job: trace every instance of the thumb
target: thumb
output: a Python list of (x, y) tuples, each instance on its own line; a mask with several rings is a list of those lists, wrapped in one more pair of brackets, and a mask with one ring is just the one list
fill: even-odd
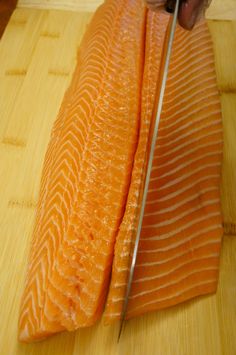
[(198, 0), (184, 0), (181, 5), (179, 13), (179, 22), (182, 27), (186, 29), (191, 30), (204, 11), (210, 1)]

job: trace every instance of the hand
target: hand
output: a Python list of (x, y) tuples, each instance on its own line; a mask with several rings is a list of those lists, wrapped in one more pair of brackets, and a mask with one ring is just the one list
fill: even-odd
[[(197, 21), (204, 12), (205, 9), (209, 6), (210, 2), (209, 0), (183, 0), (180, 6), (179, 14), (178, 18), (179, 20), (179, 24), (184, 28), (188, 30), (191, 30), (194, 26)], [(150, 10), (156, 11), (161, 8), (165, 8), (164, 7), (166, 0), (146, 0), (147, 5)]]

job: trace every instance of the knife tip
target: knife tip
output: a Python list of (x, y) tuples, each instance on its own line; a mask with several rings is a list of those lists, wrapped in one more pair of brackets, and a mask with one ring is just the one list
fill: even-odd
[(119, 343), (119, 339), (120, 340), (123, 327), (123, 325), (124, 321), (122, 320), (120, 324), (118, 336), (117, 341), (117, 343)]

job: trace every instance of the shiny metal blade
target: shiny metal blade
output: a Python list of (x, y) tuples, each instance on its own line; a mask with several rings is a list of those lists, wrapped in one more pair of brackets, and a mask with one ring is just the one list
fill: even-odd
[(160, 90), (156, 116), (152, 139), (151, 144), (150, 154), (148, 163), (146, 177), (144, 186), (142, 202), (138, 222), (137, 232), (135, 240), (131, 265), (129, 275), (125, 297), (122, 310), (120, 328), (119, 327), (118, 341), (119, 341), (123, 327), (125, 319), (128, 303), (133, 277), (134, 271), (137, 255), (139, 243), (143, 220), (150, 179), (152, 167), (155, 148), (157, 139), (159, 123), (162, 110), (163, 101), (164, 95), (167, 79), (172, 48), (176, 26), (180, 1), (181, 0), (176, 0), (175, 8), (174, 12), (170, 31), (169, 36), (168, 43), (163, 71), (162, 81)]

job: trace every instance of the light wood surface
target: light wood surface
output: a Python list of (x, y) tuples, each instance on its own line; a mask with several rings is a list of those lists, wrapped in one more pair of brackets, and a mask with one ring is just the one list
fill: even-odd
[[(76, 51), (91, 14), (83, 12), (69, 12), (53, 10), (40, 10), (19, 8), (14, 13), (0, 44), (0, 216), (0, 319), (1, 323), (0, 342), (0, 355), (170, 355), (236, 355), (236, 238), (229, 235), (224, 237), (220, 269), (220, 280), (217, 294), (197, 299), (176, 307), (144, 316), (126, 323), (125, 332), (117, 345), (117, 324), (107, 327), (101, 323), (93, 327), (70, 333), (64, 333), (40, 343), (26, 345), (17, 343), (17, 326), (20, 298), (22, 292), (36, 203), (38, 196), (41, 168), (52, 125), (57, 113), (65, 90), (69, 83), (76, 60)], [(222, 203), (226, 230), (228, 234), (235, 232), (236, 212), (236, 75), (235, 61), (236, 49), (235, 39), (236, 23), (229, 21), (210, 21), (209, 23), (215, 46), (216, 64), (219, 87), (222, 97), (225, 145), (224, 152), (222, 195)]]
[(75, 11), (94, 11), (98, 6), (99, 5), (103, 3), (103, 0), (19, 0), (18, 3), (18, 7), (26, 7), (42, 9), (57, 9)]
[[(80, 10), (81, 11), (94, 11), (98, 5), (104, 1), (102, 0), (18, 0), (18, 7), (30, 7), (39, 8), (59, 9), (76, 11)], [(232, 20), (236, 20), (236, 0), (212, 0), (211, 6), (207, 11), (207, 18), (210, 19)]]

